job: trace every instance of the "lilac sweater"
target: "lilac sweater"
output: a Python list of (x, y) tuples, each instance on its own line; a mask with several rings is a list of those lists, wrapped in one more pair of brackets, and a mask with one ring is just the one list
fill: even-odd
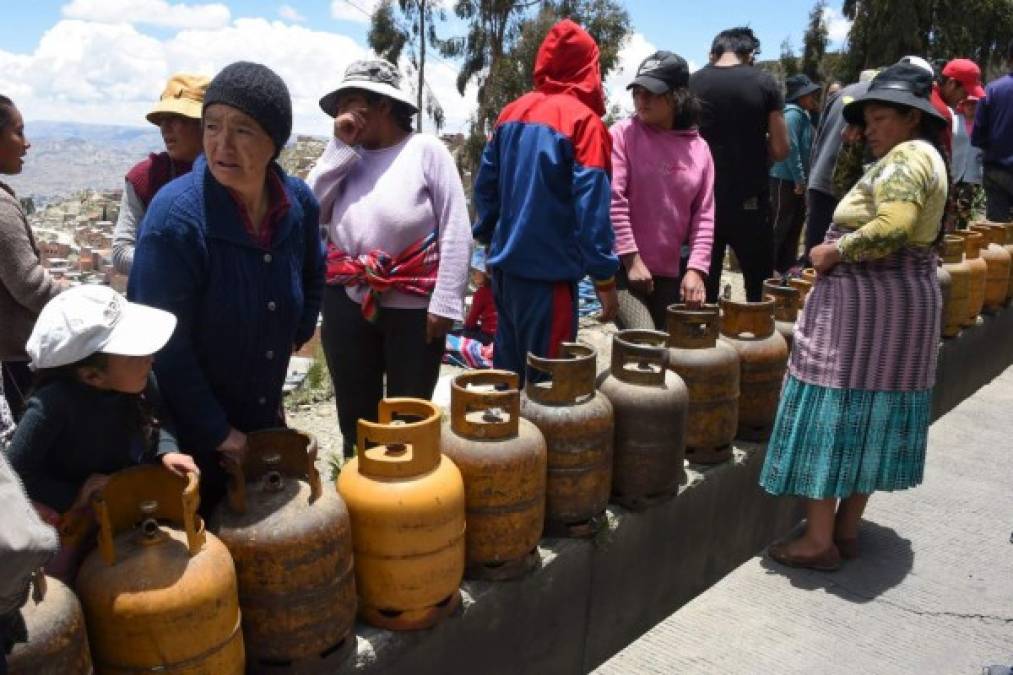
[(700, 271), (705, 277), (708, 273), (713, 240), (714, 218), (713, 188), (714, 176), (713, 163), (709, 147), (696, 130), (660, 131), (645, 125), (634, 116), (617, 123), (610, 128), (612, 139), (612, 177), (611, 218), (616, 237), (615, 250), (619, 256), (637, 251), (653, 275), (678, 278), (681, 246), (688, 243), (690, 250), (688, 268)]
[[(463, 321), (463, 298), (468, 278), (471, 243), (470, 225), (463, 188), (452, 157), (440, 140), (432, 136), (414, 133), (397, 145), (375, 151), (350, 147), (333, 137), (306, 180), (320, 203), (320, 223), (327, 228), (327, 236), (338, 248), (355, 257), (378, 249), (394, 257), (437, 228), (440, 259), (436, 285), (430, 298), (389, 291), (381, 299), (380, 306), (395, 308), (427, 308), (432, 314)], [(365, 286), (346, 288), (350, 298), (359, 303), (367, 292)]]

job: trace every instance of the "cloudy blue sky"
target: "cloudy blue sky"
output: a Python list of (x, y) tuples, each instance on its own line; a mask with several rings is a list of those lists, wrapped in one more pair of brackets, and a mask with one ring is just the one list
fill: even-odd
[[(369, 54), (366, 42), (368, 15), (378, 0), (251, 0), (220, 2), (161, 0), (27, 0), (4, 3), (4, 38), (0, 46), (0, 92), (14, 99), (28, 119), (143, 124), (143, 114), (159, 94), (167, 76), (176, 70), (212, 73), (233, 60), (246, 59), (267, 63), (285, 78), (293, 94), (297, 132), (326, 133), (330, 125), (316, 107), (316, 100), (336, 82), (346, 63)], [(778, 54), (780, 42), (787, 36), (799, 47), (812, 0), (747, 1), (627, 0), (634, 32), (623, 47), (621, 69), (606, 82), (615, 101), (626, 104), (623, 87), (641, 59), (659, 47), (679, 52), (694, 65), (703, 65), (713, 34), (727, 26), (748, 24), (759, 34), (766, 57)], [(427, 82), (446, 110), (449, 132), (463, 129), (473, 108), (473, 91), (462, 97), (454, 89), (455, 63), (438, 59), (427, 72)], [(827, 15), (835, 47), (844, 40), (848, 26), (839, 13), (840, 1), (831, 0)], [(452, 21), (441, 30), (449, 35), (461, 28)], [(454, 0), (439, 0), (449, 7)]]

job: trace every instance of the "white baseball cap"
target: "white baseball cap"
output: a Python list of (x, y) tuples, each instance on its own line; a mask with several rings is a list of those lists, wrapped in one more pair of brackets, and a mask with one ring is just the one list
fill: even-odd
[(145, 356), (154, 354), (168, 342), (177, 322), (176, 317), (168, 312), (128, 301), (109, 286), (83, 285), (62, 292), (47, 303), (41, 312), (26, 345), (33, 369), (52, 368), (75, 363), (97, 352), (130, 356)]

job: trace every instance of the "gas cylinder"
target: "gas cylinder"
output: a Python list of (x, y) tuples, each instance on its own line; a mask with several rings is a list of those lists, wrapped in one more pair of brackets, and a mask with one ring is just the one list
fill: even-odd
[(944, 316), (941, 328), (943, 338), (955, 337), (960, 333), (961, 327), (967, 321), (970, 305), (971, 268), (963, 259), (965, 244), (961, 237), (946, 234), (942, 247), (942, 265), (950, 277), (950, 286), (949, 301), (944, 310)]
[(35, 582), (34, 591), (20, 611), (24, 622), (28, 638), (27, 642), (17, 643), (8, 658), (8, 675), (89, 675), (94, 672), (85, 629), (85, 622), (79, 601), (69, 587), (55, 577), (40, 577)]
[(967, 327), (975, 325), (984, 305), (987, 274), (987, 263), (980, 257), (979, 250), (984, 242), (983, 236), (979, 233), (971, 231), (962, 231), (958, 230), (953, 233), (964, 240), (965, 262), (971, 271), (968, 312), (962, 326)]
[(538, 565), (537, 543), (541, 537), (544, 523), (547, 462), (546, 442), (538, 427), (520, 416), (519, 375), (505, 370), (474, 371), (457, 376), (451, 383), (451, 412), (442, 429), (442, 450), (462, 472), (466, 495), (466, 526), (467, 577), (491, 580), (499, 580), (517, 577)]
[(794, 327), (798, 313), (802, 305), (801, 296), (799, 290), (791, 285), (787, 280), (776, 278), (765, 280), (763, 286), (764, 300), (774, 300), (774, 310), (775, 328), (785, 340), (790, 353), (793, 342)]
[(592, 537), (604, 522), (604, 511), (610, 495), (614, 436), (614, 415), (612, 406), (606, 397), (595, 389), (596, 353), (592, 348), (574, 343), (561, 343), (559, 358), (541, 358), (529, 353), (527, 357), (528, 367), (551, 379), (540, 381), (529, 377), (521, 397), (521, 415), (540, 429), (546, 439), (548, 460), (546, 506), (546, 533), (554, 536)]
[(738, 410), (740, 390), (740, 366), (738, 353), (731, 345), (719, 340), (719, 314), (717, 305), (707, 305), (693, 310), (682, 303), (668, 306), (667, 319), (669, 354), (668, 367), (683, 379), (688, 388), (689, 402), (687, 419), (686, 458), (691, 462), (702, 464), (716, 464), (731, 458), (731, 446), (738, 424)]
[(351, 518), (360, 617), (371, 625), (394, 630), (412, 630), (430, 628), (460, 605), (460, 587), (465, 567), (465, 491), (461, 473), (451, 459), (440, 454), (441, 410), (429, 401), (406, 398), (389, 398), (379, 402), (377, 423), (359, 419), (357, 433), (358, 455), (343, 466), (337, 484)]
[[(1011, 255), (1011, 259), (1013, 259), (1013, 222), (1001, 224), (1005, 231), (1005, 237), (1003, 241), (1003, 246)], [(1007, 292), (1007, 302), (1013, 301), (1013, 265), (1011, 265), (1010, 279)]]
[(981, 222), (971, 225), (969, 229), (981, 233), (984, 239), (984, 244), (980, 251), (981, 258), (986, 261), (987, 269), (984, 310), (989, 313), (994, 313), (1000, 310), (1005, 304), (1008, 290), (1011, 264), (1011, 255), (1002, 245), (1005, 238), (1005, 228), (985, 222)]
[(77, 576), (76, 586), (85, 615), (96, 671), (101, 674), (167, 671), (191, 675), (244, 673), (244, 650), (234, 564), (228, 550), (213, 534), (207, 533), (197, 510), (199, 500), (197, 475), (180, 477), (157, 465), (140, 465), (113, 474), (91, 502), (99, 527), (97, 548), (87, 557)]
[(612, 495), (615, 502), (633, 510), (639, 510), (664, 501), (677, 494), (679, 484), (685, 480), (684, 460), (689, 392), (681, 377), (668, 369), (667, 334), (652, 330), (624, 330), (613, 336), (610, 369), (599, 378), (599, 389), (613, 405), (615, 430), (612, 484)]
[(739, 417), (737, 437), (744, 440), (763, 441), (769, 437), (776, 414), (782, 382), (787, 368), (788, 350), (786, 341), (774, 328), (773, 301), (755, 302), (737, 302), (721, 299), (721, 338), (737, 350), (740, 358), (740, 384)]
[(354, 627), (356, 603), (349, 515), (344, 503), (334, 490), (324, 490), (316, 467), (317, 445), (315, 437), (290, 429), (270, 429), (247, 434), (248, 450), (241, 465), (231, 468), (227, 499), (217, 506), (210, 525), (235, 559), (248, 671), (267, 671), (280, 665), (307, 670), (334, 670), (354, 649)]
[(798, 290), (800, 295), (800, 307), (804, 305), (808, 295), (811, 290), (813, 285), (812, 282), (801, 278), (793, 277), (788, 280), (789, 285)]

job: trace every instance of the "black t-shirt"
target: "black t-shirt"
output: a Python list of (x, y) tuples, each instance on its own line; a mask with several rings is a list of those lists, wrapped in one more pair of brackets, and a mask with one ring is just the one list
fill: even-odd
[(783, 110), (784, 104), (781, 88), (771, 75), (760, 69), (749, 65), (722, 67), (709, 65), (693, 73), (688, 86), (704, 103), (704, 112), (700, 132), (709, 144), (715, 167), (715, 193), (717, 198), (732, 200), (737, 203), (764, 193), (767, 187), (769, 169), (767, 139), (769, 112)]

